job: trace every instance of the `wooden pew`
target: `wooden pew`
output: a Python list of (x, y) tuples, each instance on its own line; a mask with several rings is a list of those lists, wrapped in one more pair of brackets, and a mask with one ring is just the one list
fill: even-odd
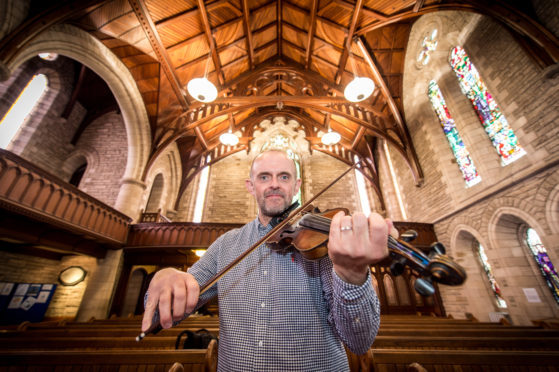
[(460, 371), (464, 372), (475, 371), (559, 371), (559, 351), (524, 351), (464, 350), (436, 350), (428, 351), (421, 349), (374, 349), (369, 353), (371, 366), (375, 372), (405, 371), (411, 363), (418, 363), (428, 371)]
[(199, 372), (214, 372), (217, 368), (217, 343), (213, 340), (207, 350), (121, 350), (117, 349), (107, 350), (0, 350), (0, 372), (39, 371), (54, 371), (62, 370), (67, 371), (100, 370), (111, 372), (134, 371), (167, 371), (176, 363), (181, 363), (184, 371)]

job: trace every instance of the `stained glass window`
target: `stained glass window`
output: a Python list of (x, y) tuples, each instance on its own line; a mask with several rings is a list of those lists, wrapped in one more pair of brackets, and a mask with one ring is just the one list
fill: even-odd
[(463, 48), (457, 45), (451, 52), (450, 63), (457, 76), (462, 91), (470, 100), (485, 130), (501, 158), (502, 165), (506, 165), (511, 163), (524, 155), (525, 151), (519, 144), (517, 138), (493, 97), (482, 80), (476, 68)]
[(473, 186), (481, 181), (481, 179), (466, 147), (455, 125), (455, 123), (447, 107), (441, 91), (435, 81), (430, 81), (428, 88), (428, 94), (433, 107), (439, 119), (441, 125), (460, 169), (466, 182), (467, 187)]
[(540, 237), (534, 229), (528, 228), (526, 232), (526, 241), (541, 272), (545, 280), (557, 303), (559, 303), (559, 277), (555, 268), (549, 257), (545, 248), (541, 241)]
[(477, 243), (477, 250), (478, 258), (485, 272), (496, 300), (496, 302), (499, 308), (507, 308), (506, 302), (502, 297), (500, 288), (494, 276), (483, 246), (479, 243)]
[(0, 148), (5, 149), (10, 143), (17, 133), (20, 128), (41, 98), (47, 89), (48, 81), (46, 76), (42, 74), (36, 74), (29, 82), (4, 117), (0, 122)]
[(431, 53), (435, 51), (438, 43), (436, 39), (438, 30), (434, 29), (430, 35), (425, 36), (422, 42), (421, 48), (417, 58), (417, 61), (423, 65), (427, 65), (429, 61)]

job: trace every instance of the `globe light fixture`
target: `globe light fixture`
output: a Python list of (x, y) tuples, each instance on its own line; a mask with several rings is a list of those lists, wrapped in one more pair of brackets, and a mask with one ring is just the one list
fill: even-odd
[(229, 146), (234, 146), (239, 142), (239, 138), (229, 130), (228, 132), (222, 134), (219, 138), (220, 142), (224, 145)]
[(217, 97), (218, 92), (214, 84), (207, 79), (208, 70), (209, 66), (209, 62), (211, 58), (211, 54), (209, 54), (206, 63), (204, 74), (204, 76), (200, 78), (195, 78), (189, 81), (187, 85), (187, 89), (190, 95), (195, 99), (199, 101), (204, 103), (208, 103), (214, 101)]
[(344, 95), (347, 100), (353, 102), (359, 102), (364, 100), (370, 96), (373, 92), (375, 88), (374, 82), (369, 78), (365, 77), (361, 77), (355, 76), (354, 80), (351, 81), (346, 87), (344, 91)]
[(187, 89), (190, 95), (195, 99), (201, 102), (207, 103), (214, 101), (217, 97), (218, 92), (216, 87), (204, 76), (203, 78), (197, 78), (190, 80), (187, 85)]
[(337, 144), (340, 140), (341, 139), (341, 135), (337, 132), (333, 131), (329, 128), (327, 133), (325, 134), (321, 137), (321, 141), (323, 144), (328, 146)]

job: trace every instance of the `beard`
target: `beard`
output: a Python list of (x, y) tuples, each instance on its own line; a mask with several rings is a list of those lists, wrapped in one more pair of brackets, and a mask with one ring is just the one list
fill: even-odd
[[(272, 191), (265, 192), (263, 197), (258, 202), (261, 213), (265, 216), (274, 217), (280, 214), (290, 206), (292, 197), (290, 197), (283, 192), (279, 190), (274, 190)], [(281, 200), (267, 200), (267, 197), (272, 195), (279, 196), (283, 199)]]

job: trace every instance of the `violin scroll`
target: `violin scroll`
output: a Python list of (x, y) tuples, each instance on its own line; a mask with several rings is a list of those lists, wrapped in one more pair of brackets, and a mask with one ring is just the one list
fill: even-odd
[(401, 235), (404, 237), (401, 241), (389, 237), (389, 244), (390, 256), (393, 261), (390, 267), (391, 273), (396, 276), (401, 275), (404, 271), (406, 266), (418, 273), (420, 277), (416, 279), (414, 287), (417, 293), (423, 296), (430, 296), (434, 294), (435, 290), (432, 282), (453, 286), (462, 284), (466, 278), (466, 271), (449, 257), (445, 255), (446, 250), (443, 244), (438, 242), (432, 244), (427, 255), (420, 250), (410, 245), (409, 241), (414, 239), (416, 235), (407, 231)]

